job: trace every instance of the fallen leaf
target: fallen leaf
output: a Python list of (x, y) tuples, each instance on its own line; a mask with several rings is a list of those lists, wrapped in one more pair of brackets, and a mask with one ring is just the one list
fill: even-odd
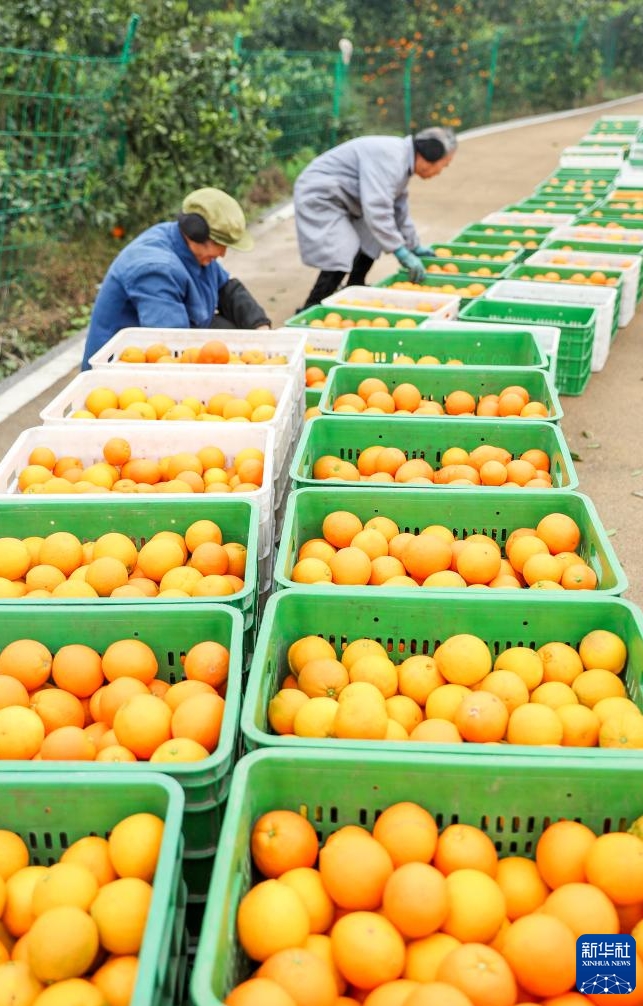
[(582, 457), (576, 452), (571, 450), (570, 454), (573, 461), (582, 462)]
[(589, 439), (593, 438), (594, 434), (588, 431), (582, 431), (582, 436), (585, 438)]
[(643, 491), (634, 491), (633, 490), (632, 495), (643, 498)]
[(630, 473), (632, 477), (637, 476), (643, 473), (643, 469), (639, 468), (634, 470)]
[(607, 536), (610, 537), (614, 536), (618, 532), (613, 528), (606, 531)]

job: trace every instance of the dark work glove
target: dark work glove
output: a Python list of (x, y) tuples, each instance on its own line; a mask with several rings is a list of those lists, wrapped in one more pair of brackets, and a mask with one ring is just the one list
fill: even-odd
[(421, 283), (426, 275), (424, 267), (420, 258), (406, 247), (399, 247), (394, 253), (400, 263), (409, 273), (411, 281), (417, 283)]
[(414, 254), (421, 258), (433, 258), (437, 257), (435, 252), (432, 246), (428, 245), (426, 246), (419, 246), (414, 249)]

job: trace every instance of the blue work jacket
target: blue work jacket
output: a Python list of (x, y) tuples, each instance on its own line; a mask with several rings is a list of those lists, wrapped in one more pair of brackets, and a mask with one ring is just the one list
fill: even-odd
[(119, 253), (109, 268), (94, 304), (82, 364), (82, 370), (88, 369), (90, 357), (121, 329), (131, 327), (188, 328), (208, 328), (218, 305), (220, 289), (229, 281), (229, 273), (216, 261), (201, 267), (187, 246), (176, 222), (164, 222), (145, 230)]

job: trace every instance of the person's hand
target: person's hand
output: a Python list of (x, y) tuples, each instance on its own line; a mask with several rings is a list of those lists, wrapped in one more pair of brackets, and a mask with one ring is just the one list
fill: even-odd
[(393, 252), (400, 263), (409, 273), (411, 281), (415, 283), (421, 283), (426, 276), (426, 272), (420, 258), (406, 247), (402, 247)]
[(427, 245), (425, 246), (419, 246), (414, 249), (414, 254), (421, 258), (433, 258), (437, 257), (435, 252), (432, 246)]

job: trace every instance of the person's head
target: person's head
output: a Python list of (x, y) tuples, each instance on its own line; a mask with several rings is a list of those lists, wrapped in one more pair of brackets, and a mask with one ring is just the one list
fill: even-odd
[(192, 192), (185, 197), (178, 218), (179, 229), (190, 250), (201, 266), (207, 265), (216, 259), (224, 256), (228, 247), (241, 251), (250, 251), (255, 243), (247, 231), (245, 217), (240, 205), (229, 195), (217, 188), (205, 187)]
[(413, 144), (415, 155), (414, 173), (421, 178), (430, 178), (436, 176), (451, 163), (457, 147), (457, 139), (454, 131), (446, 127), (429, 127), (413, 135)]

